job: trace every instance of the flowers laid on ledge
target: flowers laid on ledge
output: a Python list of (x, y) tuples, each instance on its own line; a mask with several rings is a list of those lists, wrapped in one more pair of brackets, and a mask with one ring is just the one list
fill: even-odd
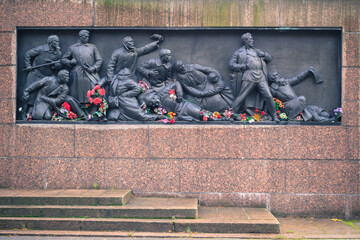
[(341, 116), (342, 118), (343, 111), (341, 107), (334, 109), (334, 113), (336, 120), (341, 121)]
[(54, 112), (54, 113), (51, 120), (54, 121), (61, 121), (67, 119), (73, 120), (77, 120), (78, 118), (78, 117), (75, 113), (71, 111), (71, 109), (70, 105), (66, 102), (64, 102), (58, 110)]
[(108, 107), (107, 100), (106, 102), (105, 95), (105, 89), (100, 87), (101, 86), (97, 85), (93, 89), (88, 91), (87, 94), (88, 100), (89, 98), (90, 105), (86, 104), (82, 109), (87, 110), (87, 115), (89, 120), (96, 116), (96, 117), (101, 118), (105, 118)]

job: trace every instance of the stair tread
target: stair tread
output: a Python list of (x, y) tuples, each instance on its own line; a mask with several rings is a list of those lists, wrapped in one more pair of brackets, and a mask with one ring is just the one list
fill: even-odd
[[(199, 207), (199, 219), (176, 219), (176, 223), (206, 223), (210, 222), (219, 223), (229, 223), (227, 222), (242, 223), (246, 222), (255, 223), (263, 222), (270, 223), (279, 223), (277, 219), (267, 210), (262, 208), (241, 208), (231, 207), (227, 208), (209, 207)], [(151, 219), (117, 218), (67, 218), (45, 217), (47, 218), (39, 217), (0, 217), (0, 219), (5, 220), (28, 220), (47, 221), (51, 220), (64, 221), (108, 221), (123, 222), (127, 221), (138, 222), (165, 222), (170, 223), (174, 221), (173, 219)]]
[(140, 198), (134, 197), (136, 198), (131, 199), (127, 204), (119, 206), (115, 205), (116, 206), (101, 206), (77, 205), (71, 206), (73, 205), (0, 205), (0, 208), (33, 208), (42, 209), (49, 208), (53, 209), (57, 208), (66, 209), (80, 209), (84, 208), (89, 209), (192, 209), (197, 208), (198, 203), (197, 199), (183, 199), (177, 198), (173, 199), (159, 198)]
[(193, 219), (182, 219), (178, 218), (174, 219), (162, 219), (130, 218), (101, 218), (58, 218), (48, 217), (44, 218), (34, 217), (0, 217), (0, 229), (19, 229), (25, 225), (27, 229), (38, 230), (54, 230), (109, 231), (120, 231), (153, 232), (185, 232), (189, 229), (194, 232), (213, 233), (278, 233), (280, 229), (280, 223), (270, 212), (265, 209), (237, 208), (203, 207), (199, 207), (199, 218)]
[(38, 189), (34, 190), (24, 189), (12, 189), (14, 190), (6, 189), (0, 189), (0, 197), (33, 197), (38, 198), (45, 197), (49, 198), (53, 197), (58, 198), (64, 197), (75, 198), (93, 197), (96, 198), (100, 197), (105, 198), (123, 197), (131, 191), (131, 190), (114, 189), (109, 190), (95, 189), (65, 189), (55, 190), (49, 189), (51, 190)]

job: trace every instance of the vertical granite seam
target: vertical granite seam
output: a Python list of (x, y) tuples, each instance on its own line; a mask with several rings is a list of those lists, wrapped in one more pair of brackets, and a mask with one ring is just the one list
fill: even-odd
[(284, 162), (285, 160), (284, 174), (285, 174), (284, 177), (284, 193), (287, 193), (287, 161), (289, 160), (285, 159)]
[(170, 14), (171, 10), (171, 5), (170, 0), (168, 0), (168, 21), (167, 26), (170, 27), (171, 25), (171, 18)]
[(271, 202), (270, 193), (267, 193), (266, 196), (266, 209), (269, 211), (271, 211)]
[(5, 157), (10, 157), (10, 143), (11, 143), (10, 141), (12, 137), (11, 134), (12, 124), (1, 124), (0, 126), (4, 125), (8, 126), (7, 145), (8, 143), (7, 150), (7, 154), (5, 154)]
[(44, 177), (44, 189), (47, 189), (48, 181), (47, 182), (48, 177), (47, 166), (47, 162), (48, 164), (47, 158), (45, 158), (45, 162)]
[(179, 189), (178, 190), (180, 194), (182, 192), (181, 187), (181, 176), (182, 166), (181, 162), (182, 164), (182, 159), (178, 159), (179, 163), (179, 172), (178, 170), (179, 177), (178, 175), (179, 179)]
[(103, 162), (102, 164), (103, 172), (103, 183), (104, 189), (106, 185), (107, 187), (106, 182), (106, 172), (105, 163), (105, 159), (101, 158)]
[(73, 128), (73, 156), (75, 159), (76, 155), (76, 131), (77, 129), (75, 125)]
[(281, 15), (282, 17), (281, 12), (282, 10), (281, 5), (281, 0), (279, 0), (279, 25), (281, 28), (282, 24), (282, 22)]
[(348, 194), (346, 197), (345, 215), (345, 218), (348, 220), (349, 219), (351, 214), (350, 215), (349, 206), (349, 202), (350, 198), (349, 200), (350, 196)]
[(92, 24), (93, 28), (94, 27), (96, 23), (96, 10), (95, 1), (97, 0), (93, 0), (93, 11)]
[(151, 148), (150, 143), (151, 145), (150, 140), (150, 128), (151, 127), (147, 126), (147, 144), (148, 148), (147, 153), (147, 159), (153, 158), (151, 156)]

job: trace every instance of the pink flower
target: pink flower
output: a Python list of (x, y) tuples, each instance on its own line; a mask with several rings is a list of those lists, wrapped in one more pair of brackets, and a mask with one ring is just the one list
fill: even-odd
[(102, 96), (106, 95), (105, 94), (105, 89), (102, 88), (98, 90), (98, 93)]
[(70, 111), (70, 109), (71, 109), (69, 104), (66, 102), (63, 103), (64, 108), (68, 111)]
[(102, 101), (102, 99), (98, 97), (96, 97), (93, 101), (94, 104), (97, 105), (101, 103)]

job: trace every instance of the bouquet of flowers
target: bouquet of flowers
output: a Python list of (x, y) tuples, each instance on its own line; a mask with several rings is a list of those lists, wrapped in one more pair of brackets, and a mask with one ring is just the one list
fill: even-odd
[(68, 119), (73, 120), (78, 118), (78, 117), (75, 113), (71, 111), (71, 109), (70, 105), (66, 102), (64, 102), (59, 109), (59, 113), (57, 112), (54, 113), (52, 117), (52, 120), (55, 121), (60, 121), (66, 119)]
[(343, 111), (341, 107), (334, 109), (334, 113), (335, 117), (337, 120), (341, 119), (341, 117), (343, 113)]
[(90, 120), (93, 116), (104, 117), (106, 116), (106, 112), (108, 108), (108, 106), (107, 102), (105, 98), (105, 89), (100, 87), (101, 86), (97, 85), (94, 88), (94, 89), (88, 91), (87, 94), (91, 106), (95, 106), (95, 110), (93, 113), (88, 115), (88, 116)]

